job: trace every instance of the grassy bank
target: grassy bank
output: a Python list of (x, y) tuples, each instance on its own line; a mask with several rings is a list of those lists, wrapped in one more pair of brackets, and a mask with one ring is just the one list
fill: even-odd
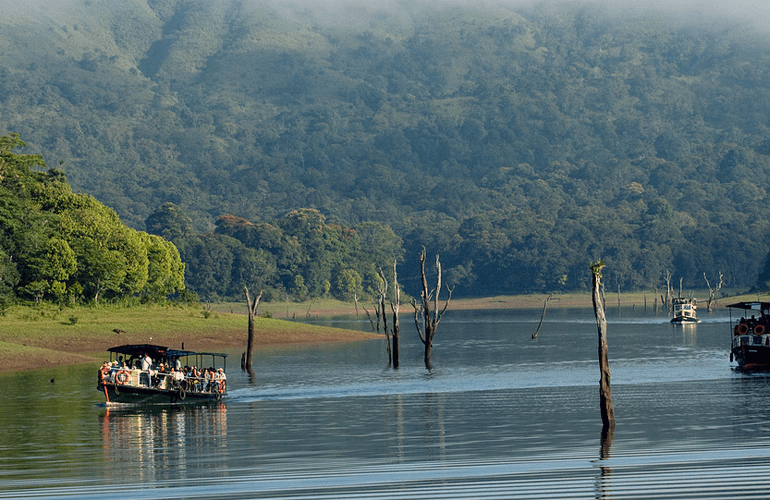
[[(248, 322), (245, 314), (205, 309), (201, 307), (172, 307), (146, 306), (126, 308), (100, 307), (59, 308), (52, 306), (16, 307), (7, 310), (0, 324), (0, 372), (5, 372), (75, 363), (100, 363), (105, 357), (106, 349), (116, 345), (132, 343), (152, 343), (171, 347), (198, 350), (211, 350), (239, 347), (245, 349)], [(258, 346), (292, 343), (342, 341), (370, 338), (372, 334), (267, 318), (257, 318), (256, 330)]]

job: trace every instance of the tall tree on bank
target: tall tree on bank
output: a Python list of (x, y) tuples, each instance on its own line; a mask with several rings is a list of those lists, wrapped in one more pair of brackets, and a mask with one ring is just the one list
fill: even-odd
[(599, 362), (601, 375), (600, 382), (600, 406), (602, 419), (604, 428), (611, 428), (615, 426), (614, 409), (612, 402), (610, 378), (610, 371), (608, 359), (608, 348), (606, 331), (607, 329), (607, 323), (605, 313), (605, 302), (602, 290), (602, 270), (606, 264), (600, 260), (595, 263), (591, 263), (590, 267), (592, 272), (592, 301), (597, 324), (599, 340), (598, 345)]
[(434, 290), (429, 290), (425, 270), (425, 265), (426, 251), (423, 247), (420, 257), (421, 279), (422, 286), (421, 295), (421, 303), (418, 305), (413, 299), (412, 303), (415, 313), (414, 317), (416, 326), (420, 339), (424, 346), (424, 359), (425, 365), (428, 370), (432, 369), (431, 357), (433, 342), (437, 329), (438, 325), (448, 306), (454, 288), (447, 287), (448, 296), (441, 311), (439, 311), (439, 296), (441, 288), (442, 272), (438, 254), (436, 258), (437, 283)]
[(244, 290), (247, 302), (248, 316), (248, 333), (247, 350), (242, 364), (242, 368), (252, 374), (252, 363), (255, 338), (255, 317), (259, 302), (262, 296), (262, 291), (251, 300), (248, 288), (244, 286)]

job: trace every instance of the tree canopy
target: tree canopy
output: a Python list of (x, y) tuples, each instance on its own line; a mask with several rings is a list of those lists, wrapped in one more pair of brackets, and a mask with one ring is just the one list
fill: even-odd
[[(235, 293), (242, 272), (293, 295), (338, 294), (367, 285), (369, 267), (350, 263), (387, 230), (401, 240), (406, 262), (400, 274), (407, 292), (415, 293), (416, 259), (423, 247), (441, 255), (447, 281), (457, 286), (455, 296), (578, 290), (586, 287), (585, 261), (603, 257), (607, 263), (606, 284), (626, 290), (657, 287), (667, 269), (690, 286), (703, 283), (702, 275), (723, 272), (727, 288), (754, 287), (769, 251), (770, 111), (770, 42), (761, 24), (704, 11), (696, 17), (649, 9), (616, 9), (604, 2), (457, 2), (363, 3), (356, 8), (333, 3), (313, 9), (301, 2), (179, 2), (172, 0), (137, 2), (63, 0), (72, 16), (39, 13), (1, 18), (0, 121), (7, 130), (21, 133), (32, 151), (63, 162), (71, 184), (113, 208), (128, 225), (176, 242), (195, 274), (187, 273), (189, 286), (220, 296)], [(3, 286), (18, 282), (33, 296), (63, 284), (29, 256), (22, 266), (36, 267), (38, 275), (21, 274), (17, 245), (49, 252), (61, 263), (60, 278), (67, 273), (68, 252), (61, 243), (35, 239), (33, 212), (2, 227), (22, 239), (3, 247)], [(119, 231), (106, 235), (124, 250), (120, 258), (105, 248), (69, 247), (105, 264), (99, 279), (80, 275), (87, 295), (141, 288), (145, 265), (135, 240)], [(56, 222), (77, 233), (76, 218), (62, 214)], [(228, 213), (249, 222), (233, 228), (221, 218)], [(23, 210), (24, 197), (4, 203), (4, 210)], [(169, 202), (180, 211), (155, 212)]]
[(88, 195), (73, 193), (62, 172), (54, 168), (45, 170), (47, 165), (41, 156), (15, 152), (26, 146), (17, 133), (0, 137), (0, 267), (0, 295), (3, 305), (17, 299), (48, 300), (69, 303), (82, 300), (98, 302), (100, 297), (120, 298), (137, 296), (158, 301), (184, 290), (184, 268), (178, 251), (174, 245), (160, 237), (131, 229), (122, 223), (115, 212)]

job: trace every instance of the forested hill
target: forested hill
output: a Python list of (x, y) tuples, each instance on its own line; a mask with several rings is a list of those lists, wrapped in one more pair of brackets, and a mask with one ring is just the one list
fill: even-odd
[(256, 223), (273, 221), (296, 209), (315, 208), (331, 223), (350, 228), (366, 220), (387, 224), (404, 242), (406, 263), (414, 262), (421, 247), (438, 254), (459, 295), (578, 289), (586, 287), (589, 261), (604, 258), (607, 285), (625, 290), (660, 286), (667, 269), (688, 286), (702, 288), (704, 271), (712, 281), (722, 271), (729, 287), (754, 287), (768, 252), (770, 157), (770, 38), (756, 14), (753, 22), (703, 10), (685, 17), (654, 9), (622, 9), (616, 3), (324, 2), (287, 3), (251, 0), (58, 0), (26, 6), (0, 1), (0, 133), (17, 132), (28, 144), (27, 150), (60, 162), (75, 189), (92, 195), (115, 210), (128, 225), (144, 230), (145, 219), (168, 201), (183, 209), (199, 233), (211, 231), (220, 216), (228, 214)]

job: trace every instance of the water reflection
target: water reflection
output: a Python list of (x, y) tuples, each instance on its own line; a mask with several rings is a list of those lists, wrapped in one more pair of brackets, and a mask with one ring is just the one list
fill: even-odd
[[(101, 430), (103, 461), (118, 464), (138, 464), (128, 474), (143, 482), (164, 480), (170, 477), (172, 468), (174, 475), (191, 467), (198, 467), (202, 458), (220, 463), (228, 456), (227, 409), (224, 402), (204, 405), (174, 406), (161, 406), (145, 408), (109, 408), (99, 417)], [(121, 480), (126, 477), (127, 470), (111, 468)]]
[(609, 486), (611, 477), (613, 474), (613, 469), (605, 463), (610, 457), (610, 453), (614, 434), (615, 424), (603, 425), (600, 439), (601, 443), (600, 450), (600, 472), (597, 481), (597, 493), (596, 498), (602, 500), (609, 500), (613, 498), (610, 494), (612, 490)]
[(444, 421), (444, 417), (446, 394), (435, 394), (429, 393), (424, 395), (425, 435), (424, 440), (429, 459), (433, 460), (437, 460), (446, 458), (446, 431)]

